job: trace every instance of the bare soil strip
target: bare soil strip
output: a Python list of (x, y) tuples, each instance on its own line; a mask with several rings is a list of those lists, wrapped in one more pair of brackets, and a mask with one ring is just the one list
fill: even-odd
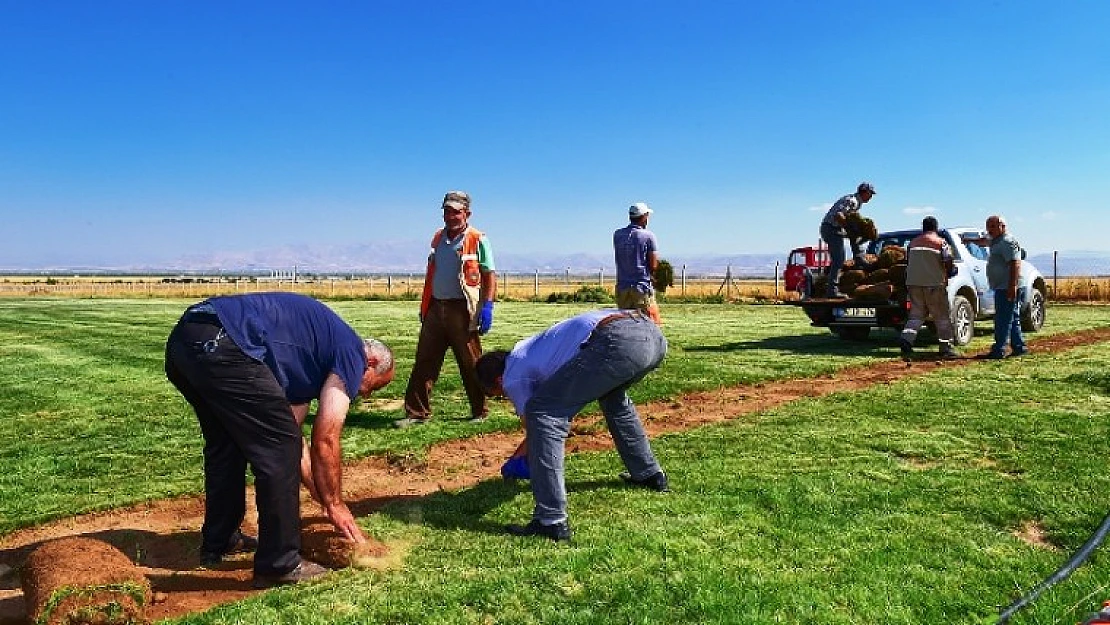
[[(25, 624), (26, 610), (16, 573), (30, 551), (44, 541), (66, 536), (84, 535), (110, 543), (135, 560), (149, 577), (156, 596), (146, 615), (153, 620), (180, 616), (253, 595), (250, 556), (240, 556), (211, 569), (198, 568), (197, 549), (204, 508), (202, 497), (184, 497), (65, 519), (14, 532), (0, 539), (0, 625)], [(690, 394), (674, 400), (649, 403), (638, 407), (651, 437), (764, 411), (798, 399), (864, 389), (944, 367), (969, 366), (978, 362), (970, 358), (952, 361), (917, 360), (911, 365), (896, 359), (842, 370), (823, 377), (777, 381)], [(428, 451), (426, 462), (406, 463), (375, 457), (344, 466), (344, 492), (356, 516), (370, 515), (390, 502), (423, 497), (441, 491), (468, 487), (499, 476), (499, 466), (520, 441), (520, 433), (498, 433), (437, 444)], [(1034, 354), (1062, 352), (1078, 346), (1110, 341), (1110, 326), (1071, 333), (1054, 335), (1030, 341)], [(568, 453), (611, 448), (612, 440), (596, 418), (577, 420), (568, 445)], [(323, 514), (313, 502), (306, 500), (302, 509), (306, 517)], [(255, 518), (253, 507), (247, 518)]]

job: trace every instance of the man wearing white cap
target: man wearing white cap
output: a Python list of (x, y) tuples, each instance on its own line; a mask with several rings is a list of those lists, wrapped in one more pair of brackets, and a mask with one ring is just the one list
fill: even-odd
[(655, 236), (647, 227), (652, 210), (645, 202), (637, 202), (629, 207), (629, 225), (614, 232), (613, 240), (617, 282), (616, 287), (616, 300), (618, 308), (644, 311), (657, 325), (662, 323), (654, 293), (653, 277), (658, 264), (658, 254)]

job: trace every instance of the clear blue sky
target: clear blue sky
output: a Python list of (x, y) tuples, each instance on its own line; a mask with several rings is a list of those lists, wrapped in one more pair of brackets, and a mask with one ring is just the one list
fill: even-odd
[(607, 252), (631, 202), (648, 201), (663, 255), (765, 253), (815, 241), (820, 212), (863, 179), (873, 182), (879, 193), (865, 210), (883, 230), (913, 226), (928, 211), (950, 225), (978, 225), (990, 213), (1002, 213), (1029, 251), (1110, 249), (1110, 3), (1104, 0), (869, 2), (768, 0), (762, 2), (588, 1), (353, 2), (77, 1), (1, 0), (0, 7), (0, 210), (5, 234), (0, 267), (52, 261), (107, 263), (161, 259), (197, 252), (386, 241), (426, 241), (441, 221), (438, 203), (446, 189), (463, 188), (474, 196), (474, 224), (487, 232), (498, 251)]

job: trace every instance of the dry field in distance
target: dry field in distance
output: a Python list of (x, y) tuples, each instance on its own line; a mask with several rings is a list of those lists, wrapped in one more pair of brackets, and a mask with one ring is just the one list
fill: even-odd
[[(252, 277), (201, 276), (82, 276), (0, 275), (0, 297), (157, 298), (202, 298), (216, 295), (277, 290), (298, 292), (325, 299), (417, 299), (423, 287), (423, 276), (416, 273), (344, 277), (308, 277), (295, 280)], [(666, 293), (665, 298), (674, 301), (776, 302), (797, 299), (797, 294), (786, 290), (782, 281), (771, 278), (726, 278), (719, 276), (697, 276), (679, 280)], [(513, 300), (546, 300), (552, 293), (572, 293), (582, 288), (600, 287), (612, 293), (614, 285), (611, 275), (540, 275), (528, 273), (499, 274), (499, 298)], [(1110, 276), (1049, 278), (1049, 299), (1053, 301), (1102, 303), (1110, 302)]]

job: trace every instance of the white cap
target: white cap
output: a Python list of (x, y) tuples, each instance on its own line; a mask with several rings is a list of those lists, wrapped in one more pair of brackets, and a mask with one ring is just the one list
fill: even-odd
[(653, 211), (645, 202), (637, 202), (629, 207), (629, 218), (638, 218), (652, 213)]

